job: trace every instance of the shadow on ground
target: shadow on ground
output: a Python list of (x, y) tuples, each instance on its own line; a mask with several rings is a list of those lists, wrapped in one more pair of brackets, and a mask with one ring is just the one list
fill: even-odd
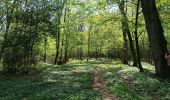
[(107, 87), (110, 91), (118, 96), (120, 100), (160, 100), (169, 100), (170, 98), (170, 84), (169, 80), (161, 81), (159, 80), (161, 79), (156, 78), (154, 72), (154, 66), (150, 65), (143, 64), (144, 70), (144, 72), (143, 73), (139, 72), (139, 69), (135, 67), (124, 65), (118, 62), (113, 62), (110, 66), (106, 67), (108, 69), (105, 69), (105, 70), (101, 76), (102, 77), (107, 81)]
[(61, 66), (51, 65), (44, 65), (47, 66), (43, 68), (43, 72), (42, 74), (38, 76), (16, 77), (12, 77), (0, 76), (0, 99), (3, 100), (53, 100), (99, 100), (101, 99), (100, 94), (93, 90), (93, 72), (94, 68), (92, 64), (84, 63), (78, 63), (76, 64), (66, 64)]

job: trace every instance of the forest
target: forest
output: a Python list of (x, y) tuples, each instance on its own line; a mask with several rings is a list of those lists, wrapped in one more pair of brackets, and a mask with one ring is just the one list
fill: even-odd
[(170, 0), (0, 0), (0, 100), (170, 100), (170, 17)]

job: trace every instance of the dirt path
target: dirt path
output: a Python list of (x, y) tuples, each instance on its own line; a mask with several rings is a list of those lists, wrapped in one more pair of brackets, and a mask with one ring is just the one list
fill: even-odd
[(117, 100), (116, 96), (113, 95), (115, 94), (109, 93), (109, 92), (106, 88), (106, 81), (105, 83), (104, 78), (103, 80), (100, 76), (103, 71), (101, 68), (96, 68), (95, 72), (94, 73), (94, 89), (100, 93), (103, 99), (104, 100)]

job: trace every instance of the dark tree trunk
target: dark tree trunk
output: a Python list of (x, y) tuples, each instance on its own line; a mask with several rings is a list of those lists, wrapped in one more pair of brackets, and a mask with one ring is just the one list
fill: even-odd
[(127, 41), (127, 37), (125, 32), (123, 32), (123, 42), (124, 40), (123, 47), (123, 56), (122, 54), (123, 58), (123, 64), (128, 64), (128, 50)]
[(167, 63), (165, 59), (165, 52), (167, 52), (167, 43), (166, 41), (163, 32), (164, 34), (163, 28), (162, 28), (158, 12), (155, 2), (155, 0), (140, 0), (141, 2), (142, 7), (145, 20), (146, 24), (146, 28), (148, 32), (149, 39), (154, 60), (155, 68), (156, 75), (160, 77), (169, 77), (170, 75), (170, 69), (167, 65)]
[(80, 56), (81, 62), (83, 59), (83, 46), (82, 48), (83, 42), (82, 44), (83, 40), (83, 36), (81, 36), (81, 42), (80, 53), (81, 53)]
[(88, 62), (90, 55), (90, 47), (91, 35), (91, 25), (88, 33), (88, 49), (87, 60)]
[[(65, 64), (69, 59), (68, 58), (68, 48), (69, 44), (68, 35), (65, 28), (64, 29), (65, 35), (65, 39), (64, 52), (64, 60), (63, 60)], [(67, 8), (65, 8), (64, 22), (65, 23), (68, 17), (69, 17), (67, 13), (67, 12), (71, 11)]]
[(62, 34), (62, 39), (61, 37), (62, 41), (61, 42), (60, 55), (58, 63), (61, 64), (65, 63), (64, 62), (63, 57), (63, 53), (64, 49), (63, 51), (64, 47), (63, 49), (64, 45), (64, 34)]
[[(137, 66), (136, 53), (135, 52), (134, 45), (131, 34), (129, 28), (127, 29), (127, 33), (129, 41), (130, 49), (133, 60), (133, 66)], [(127, 24), (127, 26), (128, 26), (128, 25)]]
[(124, 0), (120, 1), (122, 2), (119, 2), (119, 8), (123, 18), (122, 21), (122, 28), (123, 34), (127, 34), (129, 42), (131, 54), (134, 62), (133, 61), (133, 66), (137, 66), (136, 55), (133, 42), (129, 27), (128, 23), (128, 19), (125, 11), (124, 10), (125, 6), (124, 8), (125, 3)]
[(68, 60), (68, 40), (67, 36), (65, 36), (66, 40), (65, 41), (65, 46), (64, 59), (65, 64)]
[(58, 64), (57, 63), (59, 57), (60, 43), (60, 26), (59, 28), (60, 22), (60, 17), (58, 20), (57, 32), (56, 37), (56, 54), (54, 62), (54, 64)]
[(138, 36), (137, 31), (138, 33), (138, 19), (139, 11), (139, 7), (140, 1), (138, 0), (136, 11), (136, 15), (135, 28), (135, 33), (134, 31), (136, 45), (137, 59), (138, 66), (140, 70), (140, 72), (143, 72), (143, 68), (141, 63), (140, 54), (139, 43)]

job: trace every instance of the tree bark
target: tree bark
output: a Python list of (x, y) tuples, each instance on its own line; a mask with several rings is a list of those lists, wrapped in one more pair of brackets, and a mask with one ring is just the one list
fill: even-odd
[(80, 52), (80, 56), (81, 62), (83, 59), (83, 46), (82, 48), (83, 44), (83, 36), (81, 34), (81, 43)]
[(155, 72), (158, 77), (169, 77), (170, 75), (170, 67), (167, 66), (167, 63), (165, 59), (165, 52), (167, 52), (167, 43), (166, 41), (163, 32), (164, 34), (163, 28), (161, 24), (157, 8), (155, 2), (155, 0), (140, 0), (141, 2), (142, 7), (145, 20), (146, 24), (146, 28), (148, 33), (149, 41), (150, 41), (151, 49), (153, 55), (155, 68)]
[(90, 55), (90, 46), (91, 36), (91, 32), (92, 28), (91, 30), (92, 27), (90, 26), (88, 34), (88, 49), (87, 60), (88, 62)]
[(58, 11), (57, 14), (58, 12), (57, 21), (57, 28), (56, 41), (56, 53), (55, 57), (54, 64), (58, 64), (57, 63), (59, 59), (60, 49), (60, 41), (61, 43), (60, 38), (61, 32), (60, 28), (61, 20), (63, 12), (64, 7), (67, 0), (62, 0), (61, 3), (62, 4), (59, 4), (61, 8), (60, 7)]
[(68, 60), (68, 38), (66, 34), (65, 39), (65, 46), (64, 59), (65, 64)]
[(140, 54), (139, 43), (138, 36), (138, 32), (137, 34), (138, 30), (138, 19), (139, 11), (139, 7), (140, 1), (138, 0), (137, 4), (136, 13), (135, 27), (135, 32), (134, 33), (135, 37), (136, 47), (137, 59), (138, 67), (140, 70), (140, 72), (143, 72), (143, 68), (141, 63)]
[(127, 41), (127, 36), (125, 32), (123, 32), (123, 42), (124, 40), (123, 47), (123, 56), (122, 54), (123, 58), (123, 64), (128, 64), (128, 48), (127, 44), (128, 46)]
[(56, 40), (56, 54), (54, 62), (54, 64), (58, 64), (57, 63), (59, 57), (60, 43), (60, 27), (59, 26), (61, 22), (60, 23), (60, 18), (59, 16), (57, 29)]
[(121, 13), (123, 18), (122, 21), (122, 28), (123, 34), (127, 34), (129, 42), (131, 54), (134, 62), (133, 61), (133, 66), (137, 66), (136, 55), (133, 42), (129, 27), (128, 22), (128, 20), (126, 12), (124, 10), (125, 6), (124, 8), (125, 3), (124, 0), (122, 0), (122, 1), (118, 3), (119, 7)]

